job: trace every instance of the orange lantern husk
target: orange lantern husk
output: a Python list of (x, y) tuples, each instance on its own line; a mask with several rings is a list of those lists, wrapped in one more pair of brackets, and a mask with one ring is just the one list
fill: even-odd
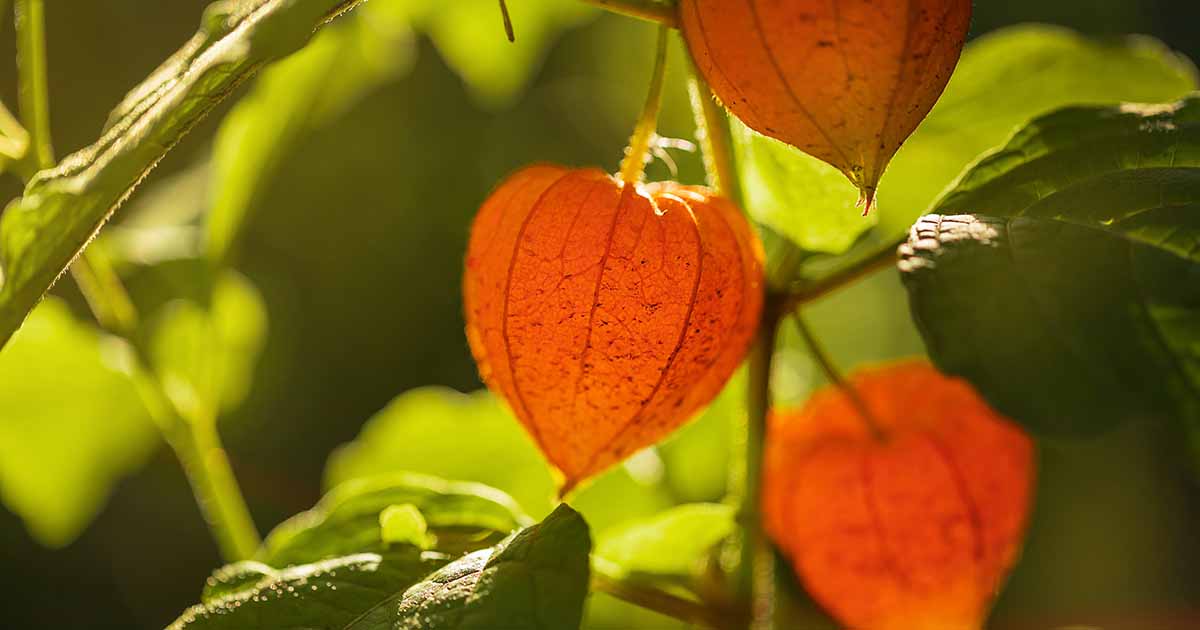
[(629, 455), (662, 439), (715, 397), (743, 357), (756, 330), (763, 303), (763, 251), (750, 226), (733, 204), (704, 188), (668, 183), (629, 186), (600, 170), (538, 165), (514, 173), (487, 199), (475, 219), (468, 249), (464, 286), (468, 341), (488, 388), (504, 398), (550, 462), (562, 473), (564, 492)]
[(840, 622), (857, 630), (979, 630), (1005, 577), (1017, 559), (1031, 504), (1035, 474), (1034, 445), (1020, 428), (991, 409), (965, 381), (945, 377), (924, 361), (910, 361), (861, 373), (850, 380), (871, 416), (867, 421), (845, 392), (832, 386), (816, 393), (802, 409), (772, 413), (764, 472), (763, 508), (765, 527), (811, 595)]

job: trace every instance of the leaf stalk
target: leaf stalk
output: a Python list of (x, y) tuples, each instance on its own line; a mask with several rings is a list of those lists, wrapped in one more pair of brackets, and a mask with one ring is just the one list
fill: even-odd
[(674, 0), (581, 0), (584, 2), (614, 13), (626, 16), (654, 22), (673, 28), (677, 26), (677, 14)]
[(632, 135), (620, 168), (620, 179), (627, 184), (637, 184), (642, 181), (647, 160), (649, 156), (652, 142), (656, 134), (658, 118), (661, 107), (663, 88), (665, 81), (666, 60), (669, 29), (661, 25), (658, 30), (654, 65), (648, 95)]

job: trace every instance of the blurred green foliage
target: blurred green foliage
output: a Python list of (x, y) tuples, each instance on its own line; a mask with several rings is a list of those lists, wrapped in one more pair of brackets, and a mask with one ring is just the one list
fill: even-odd
[[(222, 428), (260, 526), (269, 526), (309, 506), (334, 483), (402, 469), (486, 482), (508, 491), (536, 518), (552, 508), (553, 479), (529, 441), (501, 405), (486, 393), (458, 394), (479, 385), (462, 336), (458, 283), (469, 218), (498, 177), (527, 162), (545, 160), (615, 167), (644, 92), (653, 28), (635, 21), (603, 17), (569, 0), (511, 1), (518, 43), (506, 44), (494, 1), (375, 0), (324, 30), (311, 47), (264, 72), (220, 124), (203, 124), (165, 163), (98, 243), (115, 253), (138, 306), (151, 322), (187, 310), (179, 330), (213, 326), (212, 262), (234, 261), (258, 288), (270, 320), (261, 362), (253, 369), (253, 343), (225, 373), (253, 372), (252, 387), (242, 405), (233, 386)], [(1187, 527), (1200, 519), (1199, 495), (1171, 463), (1155, 456), (1171, 438), (1157, 425), (1126, 427), (1092, 442), (1044, 445), (1038, 510), (1027, 552), (996, 612), (996, 628), (1049, 627), (1050, 620), (1101, 621), (1114, 615), (1185, 608), (1200, 598), (1200, 547)], [(121, 486), (97, 524), (64, 553), (48, 554), (26, 540), (23, 524), (0, 511), (0, 559), (20, 570), (1, 575), (7, 620), (17, 627), (164, 627), (218, 563), (175, 463), (161, 456)], [(1169, 100), (1194, 87), (1193, 69), (1146, 40), (1099, 45), (1060, 31), (1026, 29), (1026, 41), (984, 39), (963, 61), (967, 71), (951, 85), (963, 102), (944, 101), (898, 161), (894, 198), (881, 188), (879, 222), (851, 253), (898, 237), (964, 165), (1028, 117), (1069, 101)], [(54, 351), (49, 375), (97, 372), (102, 389), (75, 380), (20, 399), (44, 412), (65, 400), (57, 416), (0, 423), (0, 490), (41, 540), (61, 545), (75, 538), (122, 475), (135, 472), (154, 446), (154, 428), (125, 394), (125, 377), (86, 348), (115, 345), (85, 324), (81, 298), (64, 282), (0, 358), (0, 382), (29, 382), (30, 359), (14, 350), (46, 320), (71, 349)], [(93, 141), (109, 107), (192, 33), (204, 2), (148, 3), (105, 0), (48, 6), (56, 145), (77, 148)], [(573, 499), (599, 538), (617, 535), (673, 505), (721, 499), (732, 448), (730, 422), (741, 414), (736, 380), (708, 413), (667, 442), (599, 479)], [(923, 352), (895, 273), (887, 271), (811, 307), (810, 319), (844, 366)], [(1179, 34), (1171, 44), (1200, 52), (1194, 32), (1178, 31), (1198, 9), (1184, 2), (980, 2), (975, 29), (982, 33), (1009, 22), (1048, 18), (1107, 34), (1135, 30)], [(799, 404), (819, 379), (792, 332), (785, 329), (776, 370), (778, 401)], [(671, 622), (597, 594), (590, 599), (589, 628), (670, 628)], [(675, 46), (660, 134), (690, 138), (692, 127)], [(779, 189), (774, 204), (829, 202), (836, 223), (870, 227), (832, 185), (821, 195)], [(813, 251), (838, 252), (850, 244), (828, 240), (829, 226), (771, 223)], [(246, 340), (265, 333), (248, 290), (232, 309)], [(48, 450), (14, 449), (5, 431), (46, 431)], [(679, 180), (701, 180), (697, 156), (678, 152)], [(7, 478), (18, 479), (25, 502), (11, 500)], [(2, 73), (4, 102), (13, 103), (11, 75)], [(213, 350), (188, 332), (189, 352)], [(655, 163), (650, 177), (669, 177), (665, 164)], [(164, 350), (166, 366), (179, 351)]]

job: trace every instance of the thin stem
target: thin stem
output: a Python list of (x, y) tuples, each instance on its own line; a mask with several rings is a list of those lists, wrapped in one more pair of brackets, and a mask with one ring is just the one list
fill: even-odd
[(830, 383), (841, 389), (856, 409), (873, 437), (878, 440), (884, 440), (886, 435), (877, 419), (870, 410), (855, 387), (845, 379), (828, 353), (820, 343), (802, 315), (798, 311), (793, 313), (794, 320), (814, 359), (822, 369)]
[(132, 338), (137, 330), (138, 322), (138, 314), (130, 296), (107, 256), (94, 247), (89, 247), (71, 267), (72, 275), (84, 298), (97, 321), (102, 327), (122, 337)]
[(15, 16), (19, 78), (19, 93), (20, 111), (24, 125), (30, 135), (33, 154), (39, 167), (46, 168), (54, 164), (53, 152), (50, 134), (48, 89), (43, 0), (17, 0), (15, 7)]
[(675, 4), (672, 0), (583, 0), (586, 4), (591, 4), (615, 13), (658, 23), (670, 27), (676, 27), (677, 19)]
[(897, 248), (907, 241), (907, 234), (896, 241), (888, 244), (865, 256), (849, 266), (790, 293), (787, 300), (786, 311), (790, 311), (821, 298), (895, 262)]
[(710, 628), (734, 628), (740, 625), (737, 615), (715, 609), (698, 602), (683, 598), (649, 586), (621, 579), (606, 561), (593, 557), (591, 585), (592, 590), (605, 593), (626, 602), (684, 622)]
[(652, 71), (649, 93), (629, 142), (625, 157), (620, 167), (620, 178), (624, 183), (637, 184), (642, 180), (652, 141), (656, 133), (659, 112), (660, 112), (665, 75), (669, 29), (661, 25), (658, 30), (654, 67)]
[(738, 600), (749, 602), (751, 614), (750, 630), (770, 630), (774, 625), (775, 578), (773, 552), (763, 530), (760, 510), (762, 462), (764, 455), (770, 398), (770, 377), (780, 313), (779, 304), (772, 296), (768, 296), (762, 320), (748, 359), (747, 412), (744, 451), (742, 462), (738, 517), (742, 534), (739, 567), (734, 589)]
[(261, 542), (217, 431), (215, 419), (184, 421), (186, 429), (177, 433), (172, 444), (185, 470), (204, 516), (225, 560), (233, 562), (252, 558)]
[(744, 201), (737, 172), (729, 127), (729, 121), (723, 109), (716, 101), (707, 83), (699, 73), (689, 55), (687, 61), (689, 76), (688, 86), (697, 130), (697, 140), (701, 146), (710, 185), (722, 195), (742, 205)]

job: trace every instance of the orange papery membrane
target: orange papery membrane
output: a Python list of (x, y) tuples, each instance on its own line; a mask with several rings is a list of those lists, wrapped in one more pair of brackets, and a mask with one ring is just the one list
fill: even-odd
[(488, 388), (504, 398), (545, 455), (564, 477), (563, 492), (672, 432), (715, 396), (741, 361), (756, 330), (763, 302), (762, 249), (737, 207), (707, 189), (670, 183), (627, 185), (599, 170), (540, 165), (522, 169), (503, 182), (484, 203), (473, 223), (464, 281), (468, 341)]
[(966, 38), (971, 11), (971, 0), (681, 0), (679, 4), (680, 25), (697, 67), (724, 105), (754, 130), (794, 146), (838, 168), (859, 188), (868, 207), (888, 162), (933, 106), (950, 78)]
[(842, 390), (832, 386), (816, 393), (803, 408), (772, 413), (765, 461), (762, 509), (768, 533), (792, 565), (809, 593), (842, 624), (854, 630), (980, 630), (1001, 584), (1017, 558), (1030, 509), (1035, 475), (1034, 446), (1022, 430), (990, 408), (965, 381), (944, 377), (926, 362), (910, 361), (860, 373), (849, 380), (871, 417), (865, 420), (858, 407)]

